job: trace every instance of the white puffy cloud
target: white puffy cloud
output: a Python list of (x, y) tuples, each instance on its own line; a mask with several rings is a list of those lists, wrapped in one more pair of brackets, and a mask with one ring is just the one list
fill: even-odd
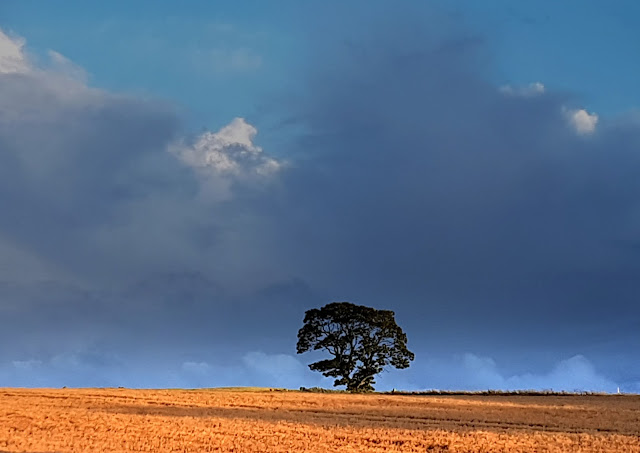
[(197, 137), (193, 143), (189, 144), (182, 141), (172, 145), (169, 150), (186, 165), (194, 169), (199, 176), (205, 196), (215, 199), (225, 199), (230, 197), (232, 181), (242, 181), (246, 183), (265, 181), (277, 173), (282, 167), (284, 163), (265, 154), (262, 149), (253, 142), (258, 131), (254, 126), (246, 122), (245, 118), (236, 118), (215, 133), (206, 132)]
[(172, 151), (186, 164), (198, 170), (204, 175), (237, 176), (243, 176), (256, 175), (267, 176), (276, 172), (281, 168), (281, 163), (274, 159), (264, 154), (262, 148), (253, 143), (257, 131), (255, 127), (246, 122), (245, 118), (235, 118), (232, 122), (225, 126), (215, 133), (206, 132), (199, 136), (195, 142), (191, 145), (180, 144), (172, 147)]
[(21, 38), (17, 37), (12, 38), (0, 30), (0, 74), (21, 73), (28, 71), (29, 65), (24, 50), (25, 40)]
[(588, 112), (584, 109), (578, 109), (574, 110), (565, 110), (565, 114), (566, 114), (570, 123), (575, 129), (578, 134), (585, 135), (591, 134), (595, 131), (599, 118), (597, 114)]

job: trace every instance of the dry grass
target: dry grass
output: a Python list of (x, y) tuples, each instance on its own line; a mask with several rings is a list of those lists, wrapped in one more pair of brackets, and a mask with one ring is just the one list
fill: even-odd
[(298, 451), (343, 452), (640, 452), (640, 396), (420, 396), (325, 394), (267, 391), (253, 391), (86, 389), (0, 389), (0, 451), (57, 452), (179, 451), (184, 452), (294, 452)]

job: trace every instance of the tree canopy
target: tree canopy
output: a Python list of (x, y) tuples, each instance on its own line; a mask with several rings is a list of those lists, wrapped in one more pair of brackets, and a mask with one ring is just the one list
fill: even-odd
[(306, 310), (303, 327), (298, 331), (297, 353), (303, 353), (312, 350), (325, 350), (334, 357), (309, 364), (311, 370), (322, 372), (324, 376), (335, 377), (334, 386), (345, 385), (348, 391), (355, 392), (373, 391), (374, 377), (389, 365), (399, 369), (408, 368), (415, 355), (407, 349), (407, 336), (396, 323), (394, 311), (380, 310), (347, 302), (332, 302), (319, 309)]

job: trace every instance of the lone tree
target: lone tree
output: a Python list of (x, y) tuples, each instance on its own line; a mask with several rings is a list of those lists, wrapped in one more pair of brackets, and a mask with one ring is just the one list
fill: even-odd
[(297, 354), (313, 350), (324, 350), (330, 353), (334, 358), (316, 362), (309, 365), (310, 370), (321, 371), (324, 376), (337, 378), (333, 386), (344, 385), (351, 392), (362, 392), (373, 391), (374, 377), (389, 365), (399, 369), (408, 368), (415, 355), (406, 348), (407, 337), (401, 328), (396, 324), (393, 311), (376, 309), (347, 302), (333, 302), (319, 309), (306, 310), (303, 327), (298, 331)]

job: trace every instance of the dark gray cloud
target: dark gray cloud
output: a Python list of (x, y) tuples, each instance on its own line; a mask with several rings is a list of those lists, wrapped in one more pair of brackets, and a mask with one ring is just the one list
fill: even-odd
[(0, 75), (0, 139), (1, 179), (0, 200), (8, 215), (2, 216), (2, 235), (10, 242), (32, 252), (43, 260), (52, 261), (64, 271), (88, 275), (104, 274), (114, 251), (103, 250), (111, 246), (100, 242), (105, 229), (116, 233), (122, 224), (133, 224), (131, 207), (141, 200), (152, 198), (168, 204), (173, 201), (164, 194), (170, 191), (171, 197), (179, 198), (186, 185), (177, 165), (159, 152), (177, 131), (177, 120), (174, 114), (164, 106), (154, 102), (118, 96), (93, 90), (60, 74), (35, 69), (26, 73), (12, 73)]
[(515, 96), (499, 90), (484, 78), (474, 40), (458, 40), (435, 44), (418, 31), (409, 42), (389, 35), (386, 48), (373, 48), (364, 43), (360, 52), (344, 49), (339, 62), (348, 61), (347, 66), (325, 63), (325, 67), (339, 70), (316, 73), (298, 118), (310, 132), (298, 145), (306, 159), (298, 169), (287, 174), (290, 189), (285, 206), (289, 228), (277, 228), (286, 233), (294, 267), (306, 278), (321, 278), (343, 296), (400, 306), (412, 328), (435, 331), (435, 337), (463, 335), (466, 348), (493, 336), (513, 345), (573, 349), (602, 339), (604, 330), (632, 331), (635, 327), (625, 321), (637, 315), (638, 286), (634, 280), (640, 263), (636, 248), (638, 225), (639, 124), (614, 118), (601, 118), (592, 134), (579, 131), (571, 121), (574, 98), (548, 90), (535, 96)]
[[(396, 19), (372, 33), (360, 28), (335, 37), (308, 69), (306, 92), (274, 109), (299, 133), (275, 160), (253, 143), (254, 129), (239, 119), (223, 131), (186, 139), (175, 111), (159, 102), (93, 90), (61, 69), (39, 69), (17, 54), (0, 71), (0, 250), (6, 250), (0, 292), (0, 377), (9, 385), (121, 385), (142, 386), (253, 385), (309, 386), (327, 383), (304, 370), (305, 357), (292, 356), (304, 310), (337, 299), (394, 309), (418, 359), (409, 371), (382, 375), (383, 388), (481, 388), (638, 389), (640, 369), (632, 364), (640, 343), (638, 332), (639, 210), (640, 122), (630, 116), (594, 120), (571, 95), (549, 89), (502, 89), (490, 80), (491, 64), (482, 40), (458, 29), (425, 32), (424, 24)], [(14, 261), (21, 271), (10, 272)]]

